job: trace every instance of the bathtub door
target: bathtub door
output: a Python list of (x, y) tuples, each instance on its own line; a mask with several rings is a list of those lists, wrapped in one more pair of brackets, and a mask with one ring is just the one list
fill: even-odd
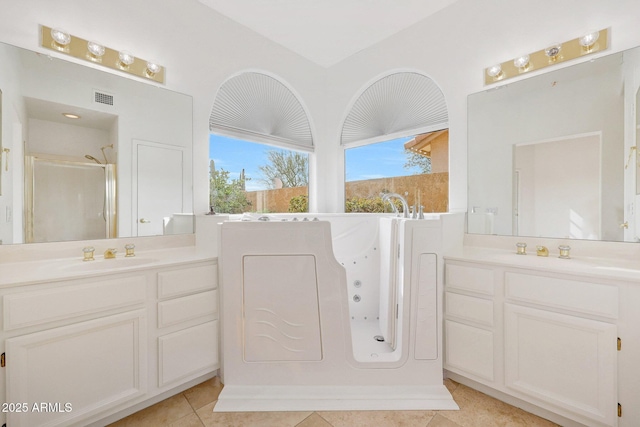
[(381, 218), (379, 229), (380, 255), (380, 305), (379, 310), (380, 328), (385, 340), (394, 351), (397, 345), (397, 336), (396, 332), (397, 328), (398, 286), (400, 282), (398, 279), (398, 257), (399, 253), (398, 230), (399, 223), (396, 219), (390, 218)]

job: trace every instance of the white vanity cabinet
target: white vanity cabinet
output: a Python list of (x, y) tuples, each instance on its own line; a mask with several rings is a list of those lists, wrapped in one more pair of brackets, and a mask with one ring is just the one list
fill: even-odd
[(188, 271), (180, 270), (158, 272), (158, 306), (157, 327), (159, 332), (158, 343), (158, 387), (164, 387), (193, 378), (216, 369), (218, 365), (218, 359), (210, 356), (218, 353), (218, 298), (217, 265), (204, 265), (192, 268)]
[(618, 426), (617, 344), (619, 315), (619, 287), (613, 282), (585, 276), (581, 277), (515, 267), (446, 260), (445, 326), (445, 369), (454, 374), (453, 379), (462, 377), (581, 424), (592, 426)]
[(6, 364), (0, 371), (0, 401), (6, 403), (1, 421), (9, 426), (38, 426), (87, 425), (146, 401), (218, 370), (217, 266), (214, 260), (101, 274), (101, 276), (14, 285), (0, 288), (2, 319), (0, 351)]

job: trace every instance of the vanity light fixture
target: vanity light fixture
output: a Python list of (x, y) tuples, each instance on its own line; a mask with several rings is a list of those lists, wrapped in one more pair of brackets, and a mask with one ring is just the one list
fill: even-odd
[(502, 78), (503, 76), (502, 68), (500, 64), (498, 64), (487, 68), (487, 74), (491, 77), (497, 80), (498, 79)]
[(491, 66), (485, 69), (484, 76), (485, 85), (491, 84), (514, 77), (555, 64), (585, 56), (607, 49), (609, 29), (603, 29), (598, 31), (590, 31), (586, 34), (578, 38), (561, 43), (555, 43), (542, 50), (537, 51), (529, 54), (516, 57), (512, 60)]
[(88, 56), (90, 60), (100, 62), (102, 57), (105, 53), (105, 47), (101, 44), (97, 42), (93, 41), (88, 41), (87, 46)]
[(162, 67), (158, 64), (154, 62), (150, 61), (147, 61), (146, 68), (146, 73), (148, 76), (152, 76), (158, 73), (162, 70)]
[(514, 66), (518, 68), (519, 72), (524, 72), (529, 71), (530, 59), (529, 55), (522, 55), (516, 58), (515, 58), (513, 62)]
[(135, 62), (135, 58), (132, 54), (127, 51), (120, 51), (118, 55), (118, 62), (119, 60), (118, 66), (122, 69), (126, 69)]
[(72, 35), (65, 31), (57, 28), (53, 28), (41, 25), (41, 47), (59, 52), (115, 70), (129, 74), (148, 80), (163, 84), (165, 80), (165, 68), (155, 62), (144, 60), (126, 51), (115, 50), (105, 46), (100, 43), (83, 39)]
[(588, 33), (579, 38), (579, 42), (582, 47), (587, 51), (591, 51), (591, 50), (594, 46), (598, 40), (600, 35), (598, 31), (589, 31)]
[(51, 38), (53, 39), (52, 46), (54, 49), (64, 51), (71, 42), (71, 37), (69, 33), (64, 30), (57, 28), (51, 28), (50, 31)]
[(562, 48), (562, 44), (557, 43), (547, 47), (544, 51), (550, 62), (555, 62), (559, 57), (561, 53)]
[(81, 116), (77, 115), (78, 114), (68, 113), (62, 113), (63, 116), (70, 119), (80, 119)]

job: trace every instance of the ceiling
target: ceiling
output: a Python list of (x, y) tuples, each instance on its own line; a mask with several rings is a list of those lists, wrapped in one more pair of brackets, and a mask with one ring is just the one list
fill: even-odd
[(358, 52), (369, 47), (422, 20), (453, 3), (458, 0), (198, 0), (216, 11), (325, 68), (332, 66)]

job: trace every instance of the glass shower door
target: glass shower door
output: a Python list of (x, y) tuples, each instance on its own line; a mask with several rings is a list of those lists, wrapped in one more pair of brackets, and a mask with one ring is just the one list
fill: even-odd
[(27, 164), (31, 166), (31, 183), (27, 186), (31, 193), (28, 200), (27, 242), (50, 242), (76, 240), (88, 240), (115, 237), (115, 180), (114, 165), (107, 165), (44, 159), (30, 157)]

